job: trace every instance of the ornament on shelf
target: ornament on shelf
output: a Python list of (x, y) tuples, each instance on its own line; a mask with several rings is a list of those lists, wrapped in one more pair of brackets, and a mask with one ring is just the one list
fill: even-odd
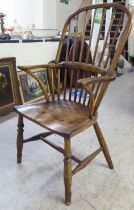
[(2, 13), (0, 13), (0, 27), (1, 31), (0, 35), (0, 39), (5, 40), (10, 40), (11, 39), (10, 35), (5, 33), (4, 22), (4, 18), (6, 15)]

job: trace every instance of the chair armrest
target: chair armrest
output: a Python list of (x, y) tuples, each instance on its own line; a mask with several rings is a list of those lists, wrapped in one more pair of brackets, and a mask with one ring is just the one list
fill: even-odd
[(104, 75), (108, 74), (107, 73), (107, 71), (105, 69), (94, 65), (94, 67), (92, 64), (88, 64), (76, 62), (62, 62), (58, 64), (62, 64), (62, 67), (68, 68), (76, 70), (81, 70), (90, 72), (99, 74)]
[(43, 93), (44, 93), (46, 99), (49, 103), (49, 98), (46, 88), (44, 84), (38, 76), (31, 71), (31, 70), (39, 68), (47, 68), (45, 69), (53, 68), (57, 68), (57, 64), (45, 64), (47, 65), (42, 64), (41, 65), (37, 65), (23, 66), (18, 66), (18, 70), (19, 69), (23, 71), (32, 77), (37, 81), (40, 86), (40, 89), (41, 87)]
[(59, 68), (63, 67), (63, 64), (61, 63), (56, 64), (54, 63), (48, 63), (50, 64), (46, 64), (34, 65), (20, 66), (18, 66), (18, 70), (19, 69), (26, 72), (26, 70), (30, 70), (38, 68), (47, 68), (45, 69), (52, 68)]
[(78, 88), (80, 86), (85, 86), (90, 84), (101, 83), (113, 81), (116, 77), (116, 73), (114, 72), (111, 73), (110, 71), (107, 75), (98, 77), (92, 77), (80, 79), (77, 81)]

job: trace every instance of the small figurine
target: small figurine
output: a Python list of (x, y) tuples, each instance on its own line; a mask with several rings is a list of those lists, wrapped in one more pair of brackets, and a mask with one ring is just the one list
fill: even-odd
[(5, 33), (4, 22), (4, 18), (6, 15), (2, 13), (0, 13), (0, 26), (1, 30), (0, 39), (5, 40), (10, 40), (11, 39), (10, 35)]

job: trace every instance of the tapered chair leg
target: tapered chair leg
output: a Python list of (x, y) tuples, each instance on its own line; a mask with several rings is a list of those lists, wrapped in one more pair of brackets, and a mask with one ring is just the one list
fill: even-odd
[(64, 156), (65, 154), (64, 165), (64, 177), (65, 193), (65, 203), (67, 206), (71, 205), (71, 190), (72, 178), (72, 174), (71, 159), (71, 150), (70, 139), (64, 139), (64, 149), (65, 153)]
[(17, 143), (16, 141), (17, 149), (17, 163), (21, 163), (22, 157), (23, 142), (23, 130), (24, 132), (23, 127), (24, 127), (23, 120), (23, 116), (19, 114), (18, 121), (18, 128), (17, 132), (18, 130), (17, 139)]
[(102, 150), (108, 164), (111, 169), (113, 169), (114, 168), (111, 157), (110, 158), (110, 153), (109, 152), (104, 138), (100, 128), (97, 122), (94, 124), (94, 128), (97, 136), (98, 138), (98, 142), (99, 140), (100, 146), (104, 149)]

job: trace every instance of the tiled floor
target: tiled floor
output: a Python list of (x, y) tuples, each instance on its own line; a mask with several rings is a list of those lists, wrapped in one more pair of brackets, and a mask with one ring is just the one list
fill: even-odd
[[(82, 171), (73, 177), (72, 192), (72, 204), (69, 208), (64, 205), (63, 160), (62, 156), (54, 150), (41, 142), (28, 143), (24, 145), (23, 156), (23, 162), (19, 165), (16, 164), (16, 147), (15, 143), (16, 139), (16, 133), (17, 115), (13, 113), (0, 118), (0, 210), (50, 210), (54, 209), (58, 210), (62, 209), (77, 210), (134, 210), (134, 134), (134, 73), (132, 72), (121, 76), (112, 83), (105, 97), (105, 99), (99, 111), (99, 122), (106, 138), (115, 168), (114, 170), (110, 170), (107, 166), (106, 162), (102, 154), (98, 155), (96, 159)], [(84, 136), (81, 134), (72, 139), (72, 143), (73, 151), (78, 157), (83, 158), (93, 150), (98, 144), (93, 129), (91, 128), (84, 131)], [(41, 131), (43, 129), (26, 120), (25, 123), (25, 136), (29, 136)], [(63, 144), (62, 139), (57, 136), (53, 136), (52, 139), (61, 145)]]

